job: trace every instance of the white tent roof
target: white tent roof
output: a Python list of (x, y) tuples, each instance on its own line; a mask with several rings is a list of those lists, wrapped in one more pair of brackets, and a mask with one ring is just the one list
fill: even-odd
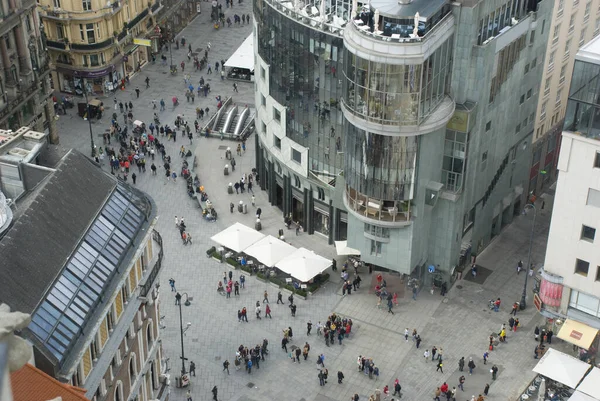
[(576, 358), (552, 348), (550, 348), (540, 360), (533, 370), (533, 371), (570, 387), (574, 389), (578, 384), (588, 370), (592, 366)]
[(305, 248), (299, 248), (292, 254), (278, 262), (275, 266), (284, 272), (289, 274), (302, 282), (307, 282), (331, 266), (331, 261)]
[(269, 235), (244, 250), (244, 253), (255, 258), (268, 267), (273, 267), (278, 262), (287, 256), (292, 254), (298, 249), (270, 235)]
[(594, 367), (583, 380), (577, 388), (578, 391), (593, 397), (595, 399), (600, 399), (600, 388), (598, 385), (600, 382), (600, 369)]
[(337, 255), (360, 255), (361, 253), (360, 251), (353, 248), (348, 247), (347, 242), (346, 240), (342, 241), (335, 241), (335, 244)]
[(238, 68), (247, 69), (254, 72), (254, 34), (250, 34), (237, 50), (234, 53), (225, 63), (225, 67)]
[(241, 252), (254, 243), (265, 237), (266, 236), (255, 230), (240, 223), (236, 223), (220, 232), (214, 235), (211, 239), (219, 244), (236, 252)]
[(579, 391), (575, 391), (575, 393), (567, 400), (570, 401), (598, 401), (598, 399), (585, 394)]

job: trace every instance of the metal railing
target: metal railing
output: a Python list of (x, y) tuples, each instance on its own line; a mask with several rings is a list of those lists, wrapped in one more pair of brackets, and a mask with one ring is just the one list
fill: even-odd
[(347, 187), (345, 192), (349, 207), (354, 211), (367, 217), (382, 221), (395, 222), (406, 222), (410, 221), (410, 211), (411, 207), (410, 200), (402, 201), (385, 200), (369, 197), (349, 187)]
[(112, 37), (102, 42), (96, 43), (71, 43), (69, 47), (73, 50), (82, 50), (86, 51), (91, 50), (97, 50), (109, 47), (113, 44), (114, 40)]

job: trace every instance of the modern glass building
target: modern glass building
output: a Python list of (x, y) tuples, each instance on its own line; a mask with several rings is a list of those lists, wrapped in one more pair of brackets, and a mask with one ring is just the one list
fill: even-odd
[[(361, 251), (363, 260), (380, 267), (432, 280), (446, 278), (484, 246), (521, 210), (530, 152), (529, 148), (544, 50), (548, 34), (545, 25), (553, 10), (549, 0), (509, 0), (494, 4), (472, 0), (453, 2), (442, 0), (372, 0), (368, 3), (325, 0), (312, 2), (272, 0), (254, 0), (256, 50), (257, 162), (262, 188), (268, 191), (270, 202), (301, 223), (309, 234), (323, 235), (329, 242), (348, 239), (348, 245)], [(518, 99), (523, 85), (533, 87), (526, 101)], [(524, 123), (518, 132), (507, 123), (515, 119)], [(441, 275), (426, 273), (432, 264)]]

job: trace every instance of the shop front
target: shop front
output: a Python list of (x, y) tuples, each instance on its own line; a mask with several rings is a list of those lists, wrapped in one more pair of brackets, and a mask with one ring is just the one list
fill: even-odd
[(338, 241), (347, 240), (348, 222), (348, 216), (347, 212), (344, 212), (340, 211), (340, 215), (338, 229)]
[(292, 189), (292, 217), (295, 222), (299, 222), (304, 227), (306, 227), (306, 223), (304, 219), (304, 209), (303, 194), (295, 189)]
[(140, 68), (148, 62), (148, 52), (146, 47), (131, 43), (133, 44), (126, 45), (123, 52), (124, 53), (122, 67), (123, 71), (122, 72), (123, 76), (127, 76), (131, 77), (134, 73), (140, 70)]
[(315, 233), (319, 233), (325, 236), (329, 237), (330, 223), (330, 218), (328, 210), (328, 206), (315, 202), (313, 210), (313, 228)]
[(58, 67), (56, 73), (58, 79), (59, 91), (82, 96), (83, 94), (83, 85), (86, 85), (88, 94), (93, 95), (101, 95), (113, 90), (113, 81), (119, 79), (115, 66), (111, 64), (101, 69), (95, 70), (82, 70), (74, 71), (69, 69)]

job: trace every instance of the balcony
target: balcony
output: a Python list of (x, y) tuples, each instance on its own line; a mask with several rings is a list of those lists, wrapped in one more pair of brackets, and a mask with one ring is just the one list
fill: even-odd
[(385, 200), (369, 197), (347, 186), (345, 193), (344, 201), (349, 211), (363, 221), (368, 222), (375, 220), (382, 222), (392, 223), (391, 226), (400, 225), (407, 225), (411, 224), (411, 205), (410, 200), (401, 201), (397, 200)]
[(114, 41), (112, 37), (102, 42), (90, 44), (86, 43), (71, 43), (70, 46), (71, 50), (85, 51), (98, 50), (104, 49), (109, 47), (113, 45)]
[(127, 24), (127, 28), (130, 29), (131, 29), (137, 25), (141, 20), (147, 16), (149, 12), (148, 9), (147, 7), (130, 22)]
[(140, 288), (140, 292), (139, 297), (147, 297), (151, 290), (155, 280), (159, 273), (162, 267), (162, 262), (164, 254), (162, 245), (163, 243), (161, 235), (158, 231), (154, 230), (152, 235), (155, 242), (159, 248), (158, 255), (151, 270), (146, 274), (145, 272), (139, 284)]
[(65, 50), (66, 50), (66, 43), (58, 41), (47, 40), (46, 43), (47, 47), (56, 49)]

